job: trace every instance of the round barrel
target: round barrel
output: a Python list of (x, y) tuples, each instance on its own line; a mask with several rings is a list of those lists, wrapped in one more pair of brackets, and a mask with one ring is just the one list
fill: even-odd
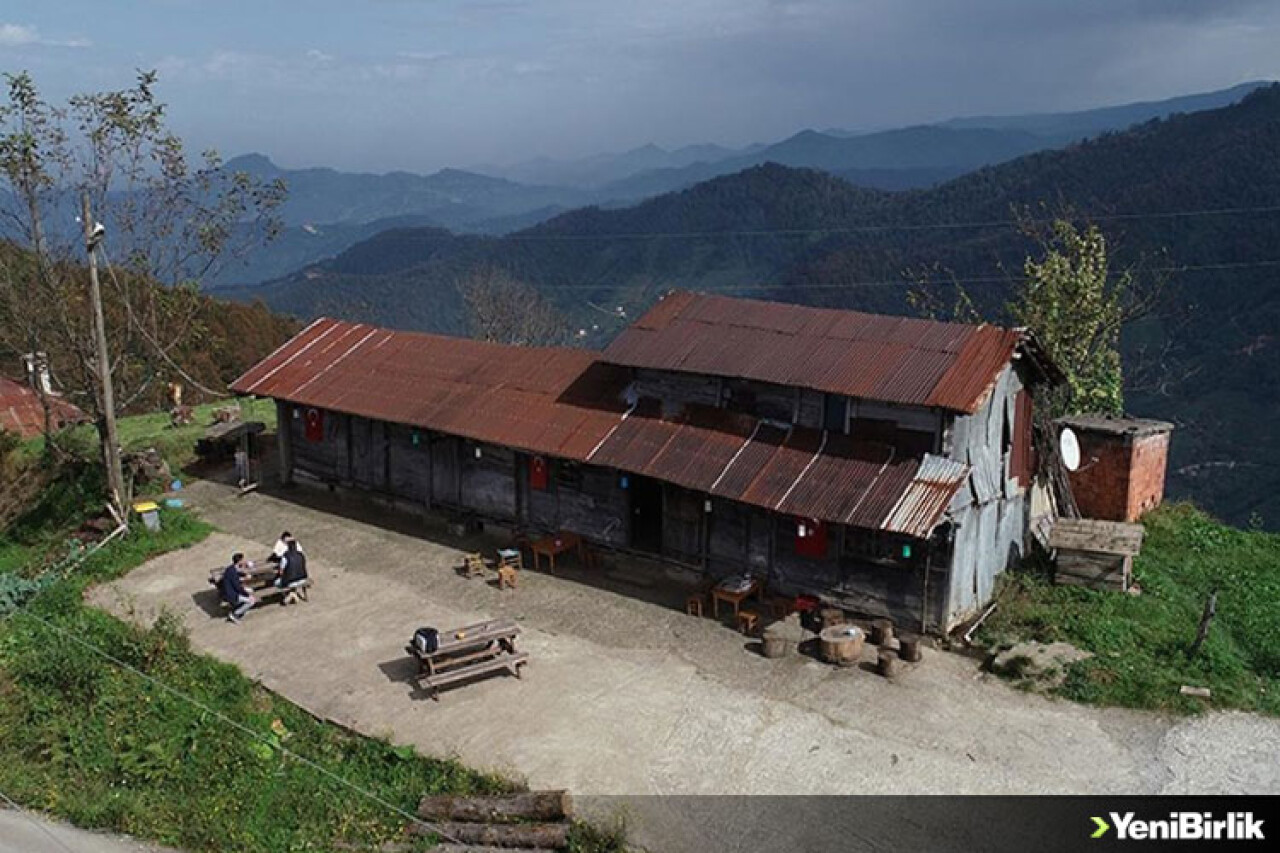
[(864, 633), (858, 627), (851, 625), (833, 625), (822, 630), (819, 636), (819, 645), (823, 659), (828, 662), (838, 664), (854, 664), (860, 659), (864, 641)]

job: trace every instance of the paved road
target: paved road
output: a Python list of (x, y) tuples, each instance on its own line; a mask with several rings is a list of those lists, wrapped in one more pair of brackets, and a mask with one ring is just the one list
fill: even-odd
[(161, 848), (142, 844), (130, 838), (93, 833), (50, 820), (35, 813), (0, 807), (0, 853), (175, 853)]

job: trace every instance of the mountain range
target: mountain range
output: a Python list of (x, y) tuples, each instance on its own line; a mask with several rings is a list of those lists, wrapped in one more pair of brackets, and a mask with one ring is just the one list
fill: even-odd
[(304, 317), (328, 313), (401, 327), (457, 332), (463, 325), (455, 283), (479, 265), (497, 266), (542, 289), (582, 328), (584, 342), (600, 343), (670, 287), (723, 291), (797, 302), (906, 313), (906, 284), (923, 276), (944, 293), (959, 279), (994, 318), (1031, 247), (1011, 221), (1020, 209), (1042, 218), (1065, 212), (1098, 222), (1108, 234), (1116, 263), (1136, 265), (1164, 282), (1155, 313), (1127, 332), (1124, 345), (1130, 373), (1128, 397), (1133, 412), (1176, 422), (1169, 485), (1173, 495), (1189, 495), (1236, 524), (1257, 516), (1274, 528), (1280, 517), (1280, 442), (1259, 426), (1280, 418), (1280, 283), (1276, 279), (1280, 238), (1280, 85), (1255, 91), (1237, 105), (1148, 121), (1134, 128), (984, 167), (932, 188), (895, 192), (856, 186), (827, 172), (770, 164), (752, 167), (622, 209), (588, 208), (572, 211), (506, 236), (457, 235), (433, 228), (396, 228), (262, 287), (222, 291)]
[(282, 179), (290, 192), (281, 212), (284, 228), (281, 238), (220, 271), (211, 284), (255, 283), (275, 278), (321, 258), (330, 257), (379, 230), (413, 224), (481, 234), (502, 234), (528, 227), (570, 209), (590, 205), (608, 208), (623, 206), (764, 163), (823, 170), (865, 187), (900, 190), (930, 187), (982, 167), (1163, 116), (1232, 103), (1262, 84), (1249, 83), (1212, 93), (1073, 113), (956, 119), (944, 123), (865, 133), (805, 130), (779, 142), (734, 149), (707, 143), (668, 151), (652, 144), (617, 154), (604, 154), (573, 161), (533, 160), (505, 168), (447, 169), (426, 176), (401, 171), (384, 174), (348, 173), (325, 168), (284, 169), (259, 153), (233, 158), (226, 166), (265, 179)]

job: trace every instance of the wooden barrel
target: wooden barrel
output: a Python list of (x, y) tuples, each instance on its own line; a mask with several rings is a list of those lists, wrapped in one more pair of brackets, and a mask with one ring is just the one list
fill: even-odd
[(762, 638), (763, 654), (765, 658), (780, 658), (785, 656), (788, 651), (788, 640), (781, 633), (766, 631)]
[(844, 665), (854, 664), (860, 659), (864, 641), (864, 633), (857, 626), (840, 624), (824, 628), (819, 635), (819, 642), (822, 658), (827, 662)]
[(872, 623), (871, 630), (871, 640), (873, 644), (880, 645), (886, 644), (893, 639), (893, 624), (891, 620), (887, 619), (877, 619)]
[(845, 624), (846, 620), (845, 614), (843, 610), (838, 608), (821, 608), (820, 615), (821, 629), (824, 629)]

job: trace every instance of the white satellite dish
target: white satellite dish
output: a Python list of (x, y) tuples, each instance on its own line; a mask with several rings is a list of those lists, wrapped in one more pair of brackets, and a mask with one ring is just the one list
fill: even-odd
[(1081, 452), (1077, 435), (1068, 427), (1063, 427), (1059, 437), (1059, 450), (1064, 465), (1068, 471), (1075, 471), (1079, 468), (1081, 460)]

